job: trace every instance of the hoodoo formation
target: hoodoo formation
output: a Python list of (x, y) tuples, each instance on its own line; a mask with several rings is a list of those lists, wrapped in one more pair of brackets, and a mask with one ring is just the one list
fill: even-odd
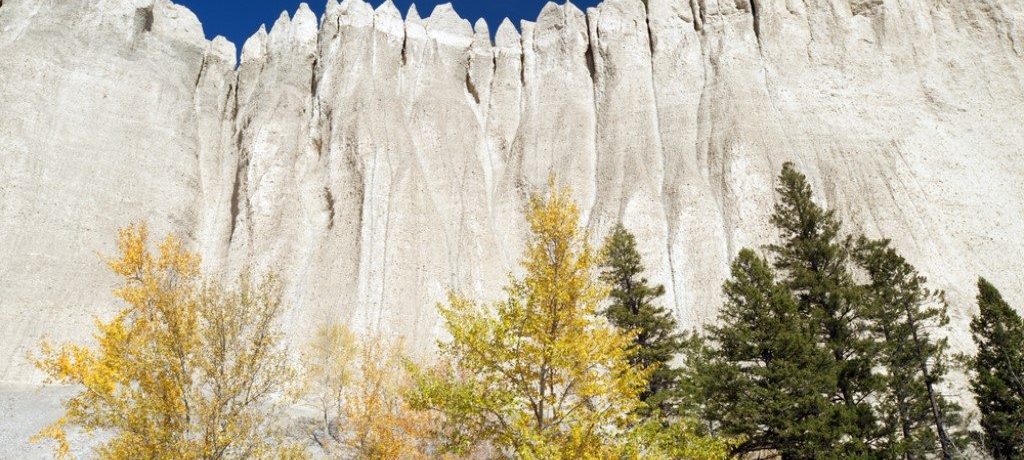
[(667, 285), (666, 301), (686, 327), (714, 319), (729, 262), (738, 250), (775, 236), (768, 224), (775, 178), (784, 161), (793, 161), (852, 231), (888, 237), (937, 288), (950, 291), (952, 346), (967, 350), (974, 281), (979, 274), (1000, 286), (1013, 305), (1024, 304), (1024, 162), (1020, 156), (1024, 140), (1024, 2), (1004, 0), (609, 0), (585, 12), (570, 4), (547, 4), (535, 22), (491, 24), (469, 22), (445, 5), (423, 18), (414, 8), (403, 15), (390, 1), (375, 8), (361, 0), (331, 1), (319, 20), (305, 5), (248, 39), (236, 64), (236, 46), (220, 38), (208, 42), (195, 15), (167, 0), (3, 0), (0, 14), (0, 382), (36, 383), (41, 379), (24, 357), (44, 334), (56, 340), (86, 339), (93, 318), (117, 311), (108, 293), (114, 282), (97, 255), (113, 253), (115, 230), (131, 221), (147, 219), (156, 234), (177, 231), (202, 255), (207, 269), (226, 276), (247, 270), (280, 272), (287, 284), (287, 329), (297, 338), (324, 318), (340, 318), (358, 330), (377, 330), (428, 346), (442, 329), (434, 307), (449, 286), (482, 298), (497, 296), (506, 272), (515, 269), (526, 232), (521, 219), (527, 194), (541, 188), (552, 173), (573, 189), (595, 241), (620, 220), (637, 234), (652, 281)]

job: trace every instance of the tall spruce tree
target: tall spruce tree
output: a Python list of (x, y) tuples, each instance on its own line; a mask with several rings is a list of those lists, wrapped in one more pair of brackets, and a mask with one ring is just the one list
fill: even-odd
[(705, 419), (720, 433), (743, 437), (744, 441), (732, 452), (737, 455), (768, 451), (778, 452), (784, 460), (840, 457), (845, 452), (837, 449), (839, 439), (830, 432), (831, 406), (828, 395), (835, 386), (834, 375), (820, 370), (831, 367), (832, 358), (829, 353), (816, 345), (817, 328), (802, 312), (787, 288), (777, 282), (770, 264), (749, 249), (743, 249), (732, 265), (731, 277), (724, 285), (725, 303), (719, 315), (719, 325), (709, 327), (705, 347), (699, 344), (693, 348), (702, 351), (688, 356), (687, 383), (696, 386), (695, 398)]
[(979, 315), (973, 318), (970, 327), (978, 351), (971, 363), (972, 372), (971, 387), (976, 397), (981, 416), (981, 423), (985, 448), (995, 459), (1024, 459), (1024, 323), (1018, 313), (1005, 302), (996, 288), (984, 279), (978, 279), (978, 295)]
[(867, 275), (869, 282), (865, 287), (867, 316), (873, 331), (883, 342), (876, 364), (886, 369), (884, 376), (885, 389), (878, 398), (880, 417), (885, 430), (885, 437), (881, 447), (886, 456), (910, 459), (937, 456), (950, 460), (957, 451), (949, 431), (960, 423), (960, 408), (940, 394), (935, 387), (945, 378), (947, 342), (944, 338), (934, 338), (930, 330), (948, 325), (947, 303), (943, 292), (933, 292), (926, 287), (927, 280), (910, 264), (891, 247), (889, 240), (872, 240), (862, 237), (857, 241), (854, 259)]
[(835, 387), (826, 395), (833, 401), (832, 416), (828, 429), (836, 447), (845, 456), (869, 455), (880, 434), (876, 416), (870, 402), (880, 388), (881, 381), (872, 369), (877, 346), (868, 333), (859, 289), (849, 270), (849, 248), (839, 236), (841, 224), (832, 211), (825, 211), (813, 201), (811, 188), (804, 175), (798, 172), (791, 163), (786, 163), (779, 178), (778, 199), (771, 221), (780, 232), (781, 244), (768, 246), (774, 256), (774, 264), (784, 283), (796, 298), (799, 310), (814, 322), (819, 340), (832, 355), (833, 361), (819, 370), (834, 377)]
[(680, 369), (672, 365), (672, 361), (683, 349), (683, 336), (678, 332), (677, 323), (669, 311), (653, 302), (666, 292), (662, 285), (651, 285), (643, 275), (645, 269), (638, 251), (634, 235), (619, 223), (606, 238), (603, 249), (604, 262), (602, 268), (601, 279), (611, 287), (610, 295), (611, 303), (603, 312), (610, 322), (621, 330), (635, 334), (634, 348), (629, 359), (631, 365), (646, 368), (654, 367), (646, 388), (640, 395), (646, 406), (639, 411), (643, 415), (650, 415), (656, 411), (664, 416), (678, 415)]

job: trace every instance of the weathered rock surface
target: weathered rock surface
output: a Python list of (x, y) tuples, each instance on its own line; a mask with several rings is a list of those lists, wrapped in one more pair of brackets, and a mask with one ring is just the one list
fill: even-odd
[(516, 263), (525, 232), (521, 217), (526, 197), (553, 173), (572, 187), (596, 240), (620, 219), (638, 234), (652, 279), (667, 284), (668, 302), (686, 326), (713, 319), (729, 260), (740, 248), (768, 241), (774, 178), (784, 161), (794, 161), (810, 177), (823, 204), (836, 208), (851, 230), (887, 236), (954, 302), (951, 336), (956, 347), (968, 347), (973, 279), (981, 274), (999, 285), (1016, 305), (1024, 304), (1024, 170), (1024, 37), (1022, 0), (650, 0), (609, 0), (590, 10), (548, 4), (535, 22), (499, 25), (493, 45), (487, 23), (471, 24), (443, 5), (423, 19), (415, 9), (403, 16), (389, 1), (375, 8), (361, 0), (330, 1), (320, 21), (304, 5), (246, 41), (236, 68), (235, 46), (219, 38), (208, 43), (194, 14), (165, 0), (3, 0), (0, 4), (0, 382), (38, 382), (24, 356), (41, 338), (86, 339), (92, 318), (116, 311), (108, 292), (113, 283), (96, 254), (111, 254), (116, 228), (146, 218), (156, 233), (179, 231), (200, 251), (209, 270), (229, 276), (244, 270), (277, 270), (287, 279), (292, 337), (302, 337), (316, 322), (332, 317), (428, 346), (441, 330), (434, 306), (449, 287), (492, 298)]

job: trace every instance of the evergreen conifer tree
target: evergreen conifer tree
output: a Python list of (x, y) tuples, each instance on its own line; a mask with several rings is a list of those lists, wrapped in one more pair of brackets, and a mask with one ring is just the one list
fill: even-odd
[(880, 388), (880, 380), (872, 368), (877, 345), (867, 332), (860, 292), (849, 270), (849, 247), (839, 238), (840, 222), (831, 211), (824, 210), (813, 201), (811, 188), (802, 174), (790, 163), (786, 163), (779, 178), (778, 199), (771, 221), (780, 232), (781, 243), (769, 247), (774, 256), (774, 264), (783, 282), (795, 297), (800, 311), (814, 322), (820, 342), (832, 355), (832, 362), (818, 370), (834, 377), (835, 387), (825, 395), (834, 402), (830, 413), (833, 418), (825, 428), (844, 457), (869, 455), (880, 434), (876, 417), (870, 402)]
[(635, 334), (633, 351), (630, 358), (630, 364), (644, 368), (653, 368), (646, 388), (640, 395), (646, 406), (639, 411), (645, 415), (656, 411), (665, 416), (678, 415), (680, 369), (672, 365), (671, 361), (683, 350), (683, 337), (678, 331), (677, 323), (671, 312), (653, 302), (666, 292), (662, 285), (651, 286), (643, 275), (645, 268), (638, 252), (635, 237), (620, 223), (612, 231), (606, 239), (603, 249), (604, 258), (601, 279), (612, 288), (609, 295), (611, 303), (603, 312), (612, 324), (622, 330)]
[(979, 315), (973, 318), (970, 327), (978, 351), (971, 363), (972, 372), (971, 387), (976, 397), (981, 416), (981, 423), (985, 448), (995, 459), (1024, 459), (1024, 325), (1019, 314), (1005, 302), (996, 288), (984, 279), (978, 281), (979, 294), (977, 298), (979, 306)]
[(842, 451), (835, 450), (837, 440), (828, 430), (830, 403), (827, 397), (835, 383), (833, 374), (820, 371), (830, 367), (832, 359), (828, 352), (816, 345), (817, 327), (802, 314), (796, 301), (785, 286), (778, 283), (769, 263), (749, 249), (744, 249), (733, 263), (731, 277), (724, 285), (725, 304), (719, 315), (719, 326), (708, 327), (707, 346), (701, 356), (687, 355), (693, 367), (687, 367), (688, 384), (695, 384), (704, 418), (721, 434), (742, 436), (745, 441), (732, 452), (737, 455), (767, 451), (777, 452), (783, 459), (828, 458), (842, 456)]
[(946, 339), (934, 338), (929, 330), (948, 325), (947, 304), (943, 293), (930, 291), (925, 285), (927, 280), (891, 247), (889, 240), (872, 240), (862, 237), (857, 242), (854, 257), (857, 263), (867, 274), (870, 283), (865, 287), (868, 316), (874, 333), (882, 339), (882, 347), (876, 365), (886, 368), (884, 390), (879, 399), (880, 418), (885, 428), (885, 440), (882, 447), (890, 457), (921, 458), (939, 455), (950, 460), (957, 451), (949, 431), (960, 422), (959, 406), (941, 396), (936, 387), (946, 375), (946, 353), (948, 346)]

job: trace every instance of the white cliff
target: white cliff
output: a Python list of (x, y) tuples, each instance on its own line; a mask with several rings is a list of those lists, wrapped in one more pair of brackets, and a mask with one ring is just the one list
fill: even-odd
[(0, 4), (0, 381), (32, 383), (39, 378), (24, 358), (41, 338), (84, 340), (94, 318), (117, 310), (108, 293), (114, 282), (96, 254), (111, 254), (116, 228), (146, 218), (157, 234), (174, 230), (187, 238), (212, 272), (231, 276), (243, 270), (279, 271), (288, 283), (288, 329), (299, 338), (320, 320), (340, 318), (357, 328), (404, 336), (425, 350), (441, 332), (435, 305), (449, 287), (492, 299), (516, 265), (525, 233), (522, 215), (525, 199), (554, 173), (573, 189), (595, 241), (620, 219), (638, 235), (652, 279), (667, 285), (665, 301), (687, 327), (713, 320), (730, 258), (741, 248), (769, 241), (774, 179), (784, 161), (793, 161), (809, 176), (822, 203), (839, 211), (849, 230), (889, 237), (938, 288), (948, 290), (955, 309), (950, 330), (955, 346), (968, 349), (973, 280), (980, 274), (995, 282), (1014, 304), (1024, 304), (1024, 127), (1024, 0), (609, 0), (585, 12), (571, 5), (547, 5), (534, 23), (472, 24), (444, 5), (423, 19), (414, 8), (403, 16), (390, 1), (375, 7), (360, 0), (330, 1), (320, 20), (304, 5), (246, 41), (236, 67), (234, 45), (220, 38), (208, 43), (194, 14), (165, 0), (3, 0)]

